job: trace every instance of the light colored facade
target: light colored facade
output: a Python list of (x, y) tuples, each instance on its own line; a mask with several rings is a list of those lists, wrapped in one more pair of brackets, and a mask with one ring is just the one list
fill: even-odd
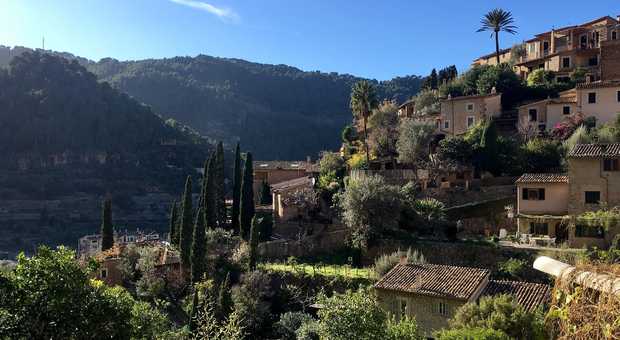
[(493, 117), (499, 117), (502, 111), (501, 102), (501, 94), (492, 93), (488, 95), (465, 96), (457, 97), (449, 97), (440, 101), (439, 133), (452, 136), (456, 136), (464, 134), (479, 122), (484, 121)]
[(311, 176), (315, 171), (315, 165), (311, 163), (310, 158), (305, 161), (253, 161), (254, 179), (254, 189), (255, 199), (258, 200), (262, 183), (265, 183), (271, 186), (275, 184), (296, 179)]
[(314, 179), (310, 177), (303, 177), (279, 183), (272, 186), (272, 202), (274, 217), (278, 222), (285, 222), (300, 217), (303, 213), (297, 205), (293, 204), (289, 198), (294, 192), (301, 190), (312, 190), (314, 185)]
[(608, 247), (613, 239), (620, 231), (620, 226), (611, 226), (606, 230), (601, 226), (581, 225), (576, 217), (585, 212), (598, 210), (606, 206), (611, 207), (620, 206), (620, 144), (578, 144), (568, 153), (568, 174), (525, 174), (517, 180), (517, 215), (519, 232), (523, 234), (546, 235), (555, 239), (557, 245), (565, 241), (570, 247), (579, 248), (586, 246)]
[(562, 92), (558, 98), (550, 98), (523, 105), (518, 108), (518, 129), (523, 133), (548, 131), (552, 129), (559, 123), (570, 117), (578, 112), (577, 105), (577, 91), (574, 89)]
[[(139, 229), (134, 232), (122, 231), (114, 231), (114, 244), (120, 245), (124, 245), (132, 243), (139, 243), (152, 241), (156, 242), (160, 240), (160, 234), (153, 232), (145, 232)], [(78, 241), (78, 247), (77, 254), (78, 258), (86, 258), (96, 256), (101, 250), (101, 241), (102, 239), (100, 234), (95, 234), (93, 235), (88, 235), (81, 237)]]
[(399, 106), (397, 113), (398, 117), (402, 119), (403, 118), (408, 118), (412, 117), (415, 113), (415, 100), (413, 99), (409, 99)]
[(576, 111), (586, 117), (595, 116), (597, 120), (597, 125), (615, 121), (616, 117), (620, 114), (620, 79), (618, 80), (610, 80), (579, 84), (576, 87)]
[[(494, 52), (480, 57), (473, 62), (471, 66), (479, 66), (490, 65), (492, 66), (497, 65), (497, 60), (496, 53)], [(510, 48), (506, 49), (500, 50), (500, 63), (510, 63), (512, 54)]]

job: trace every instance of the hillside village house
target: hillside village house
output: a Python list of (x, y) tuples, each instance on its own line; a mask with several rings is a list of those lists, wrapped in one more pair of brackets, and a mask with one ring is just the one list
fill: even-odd
[(439, 122), (440, 126), (439, 132), (446, 135), (455, 136), (464, 134), (479, 122), (495, 117), (499, 117), (502, 111), (501, 104), (501, 95), (493, 92), (487, 95), (480, 95), (453, 97), (449, 97), (440, 101), (440, 118)]
[(601, 226), (583, 225), (575, 217), (587, 211), (600, 210), (605, 203), (608, 207), (620, 206), (620, 143), (615, 144), (578, 144), (568, 153), (568, 174), (525, 174), (517, 180), (517, 213), (519, 233), (535, 241), (547, 239), (550, 243), (559, 244), (565, 241), (571, 247), (596, 246), (605, 249), (620, 231), (620, 226), (610, 226), (607, 231)]
[[(125, 245), (133, 243), (140, 243), (160, 240), (160, 234), (153, 232), (146, 232), (138, 229), (134, 232), (130, 232), (126, 230), (122, 231), (114, 231), (114, 244)], [(101, 250), (101, 246), (102, 236), (99, 234), (95, 234), (91, 235), (82, 236), (78, 241), (77, 256), (79, 258), (86, 258), (96, 256)]]
[(379, 303), (383, 309), (398, 319), (406, 317), (414, 317), (422, 334), (428, 337), (432, 336), (433, 332), (448, 326), (448, 320), (454, 316), (458, 308), (468, 303), (474, 303), (481, 297), (502, 294), (509, 294), (514, 296), (515, 300), (527, 310), (531, 311), (548, 302), (550, 297), (550, 287), (546, 285), (524, 282), (502, 281), (490, 280), (490, 272), (486, 269), (430, 264), (408, 264), (403, 260), (378, 281), (374, 286), (377, 293)]
[(299, 207), (290, 201), (290, 196), (297, 191), (304, 190), (312, 190), (314, 185), (314, 179), (311, 177), (302, 177), (283, 182), (277, 183), (271, 186), (271, 189), (273, 198), (272, 202), (273, 208), (274, 219), (279, 222), (286, 222), (299, 217), (305, 212), (300, 211)]
[(412, 118), (415, 112), (415, 99), (413, 99), (413, 98), (406, 101), (399, 106), (397, 113), (397, 115), (400, 119), (405, 118)]
[(310, 176), (317, 172), (316, 167), (309, 158), (305, 161), (253, 161), (254, 179), (254, 191), (257, 196), (260, 192), (260, 187), (262, 183), (266, 183), (271, 186), (275, 184), (299, 178)]
[(585, 118), (590, 117), (595, 117), (597, 125), (613, 122), (620, 113), (620, 80), (607, 80), (588, 83), (579, 84), (573, 89), (561, 92), (558, 98), (551, 98), (530, 103), (523, 105), (518, 108), (519, 116), (519, 128), (521, 132), (530, 131), (547, 131), (553, 129), (557, 124), (574, 115), (580, 115)]
[[(618, 57), (616, 41), (620, 40), (620, 16), (616, 18), (605, 16), (583, 24), (554, 29), (537, 35), (533, 38), (524, 42), (525, 55), (517, 58), (514, 68), (516, 73), (525, 79), (533, 70), (541, 68), (555, 72), (557, 81), (568, 80), (572, 72), (577, 68), (583, 68), (586, 72), (586, 76), (589, 81), (618, 78), (620, 74), (620, 64), (612, 62)], [(496, 65), (496, 58), (494, 53), (480, 57), (474, 61), (472, 65)], [(506, 62), (511, 60), (512, 52), (509, 48), (500, 52), (500, 62)]]

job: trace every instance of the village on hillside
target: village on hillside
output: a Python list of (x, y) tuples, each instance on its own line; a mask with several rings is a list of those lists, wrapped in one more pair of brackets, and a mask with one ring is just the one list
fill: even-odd
[[(183, 196), (170, 204), (170, 221), (165, 234), (146, 230), (126, 231), (114, 225), (114, 201), (103, 202), (101, 232), (76, 239), (76, 253), (49, 249), (29, 259), (22, 256), (14, 266), (25, 274), (30, 266), (65, 266), (75, 254), (79, 268), (89, 268), (86, 277), (111, 287), (123, 286), (135, 299), (156, 307), (141, 321), (154, 332), (143, 338), (224, 339), (483, 339), (615, 339), (620, 337), (619, 312), (620, 204), (620, 16), (605, 16), (585, 23), (543, 31), (517, 45), (478, 57), (468, 70), (459, 72), (455, 66), (444, 65), (427, 76), (419, 93), (402, 103), (379, 97), (372, 83), (362, 80), (352, 87), (350, 101), (352, 122), (341, 131), (342, 147), (297, 161), (256, 160), (238, 144), (233, 159), (227, 159), (221, 142), (201, 169), (187, 177)], [(510, 13), (496, 9), (483, 17), (481, 30), (499, 39), (518, 30)], [(21, 327), (6, 318), (19, 339), (29, 337)], [(49, 338), (52, 326), (31, 338)], [(6, 320), (0, 303), (0, 322)], [(26, 297), (33, 288), (23, 288)]]

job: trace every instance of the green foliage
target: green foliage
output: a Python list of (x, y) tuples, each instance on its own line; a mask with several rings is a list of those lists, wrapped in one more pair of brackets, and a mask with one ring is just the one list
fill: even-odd
[(450, 328), (454, 329), (471, 328), (483, 328), (495, 330), (503, 332), (511, 338), (545, 340), (545, 332), (543, 318), (538, 312), (527, 312), (519, 305), (514, 301), (513, 297), (506, 295), (500, 295), (493, 297), (482, 297), (478, 304), (473, 303), (469, 303), (459, 308), (454, 317), (450, 322)]
[(431, 224), (435, 224), (446, 220), (446, 211), (445, 204), (437, 199), (431, 198), (424, 198), (426, 199), (416, 200), (413, 204), (413, 208), (418, 215), (426, 222)]
[(365, 155), (364, 155), (360, 153), (356, 153), (351, 156), (347, 162), (347, 163), (351, 170), (362, 169), (367, 169), (368, 167), (368, 162)]
[(198, 282), (202, 279), (207, 267), (206, 264), (207, 256), (205, 231), (206, 225), (206, 220), (204, 211), (199, 207), (193, 231), (191, 254), (191, 272), (192, 282)]
[(242, 174), (241, 161), (241, 155), (240, 146), (238, 142), (235, 151), (235, 157), (233, 173), (233, 199), (231, 211), (231, 229), (235, 231), (239, 230), (240, 199), (241, 195)]
[(422, 90), (416, 95), (415, 100), (415, 108), (416, 114), (423, 115), (425, 114), (439, 112), (440, 108), (439, 97), (439, 92), (432, 90)]
[(563, 155), (560, 145), (554, 141), (538, 138), (536, 138), (529, 141), (520, 147), (521, 161), (523, 172), (537, 173), (542, 172), (556, 171), (560, 168)]
[(272, 203), (272, 198), (271, 189), (268, 183), (264, 181), (261, 183), (260, 194), (260, 199), (259, 204), (262, 205), (268, 205)]
[(356, 83), (352, 86), (350, 100), (350, 108), (355, 118), (363, 121), (364, 137), (364, 143), (366, 154), (366, 160), (369, 161), (368, 137), (367, 128), (367, 120), (373, 110), (379, 105), (375, 88), (370, 82), (363, 80)]
[(604, 207), (598, 210), (592, 211), (587, 211), (575, 216), (575, 222), (578, 224), (593, 227), (591, 228), (601, 227), (607, 230), (617, 227), (620, 223), (620, 207), (616, 207), (610, 208)]
[(576, 144), (587, 144), (592, 142), (593, 136), (585, 125), (579, 125), (573, 132), (568, 139), (563, 142), (564, 151), (569, 152)]
[(218, 224), (218, 202), (217, 198), (218, 190), (216, 180), (218, 170), (217, 157), (216, 152), (211, 154), (211, 155), (205, 166), (205, 171), (203, 177), (203, 188), (202, 206), (206, 224), (205, 224), (207, 228), (216, 228)]
[(245, 240), (249, 240), (249, 236), (252, 218), (254, 217), (255, 211), (254, 197), (253, 184), (254, 180), (253, 171), (252, 154), (247, 152), (245, 163), (243, 177), (240, 200), (240, 214), (239, 218), (240, 222), (240, 236)]
[(459, 328), (439, 331), (435, 336), (439, 340), (510, 340), (511, 338), (503, 332), (494, 329), (475, 327), (477, 328)]
[(251, 226), (249, 243), (250, 247), (249, 258), (249, 271), (256, 269), (256, 265), (258, 261), (258, 248), (260, 233), (260, 227), (262, 223), (262, 219), (257, 219), (255, 216), (252, 220)]
[(242, 327), (249, 335), (261, 339), (261, 335), (266, 333), (271, 324), (270, 323), (273, 317), (271, 310), (271, 302), (275, 294), (270, 285), (270, 279), (267, 274), (258, 271), (250, 272), (245, 275), (241, 284), (233, 288), (232, 296), (234, 305), (234, 311), (238, 316)]
[(199, 290), (195, 289), (193, 295), (190, 313), (189, 312), (189, 317), (188, 321), (189, 331), (193, 333), (196, 331), (197, 325), (198, 319), (197, 321), (199, 310), (199, 304), (198, 291)]
[(190, 265), (192, 237), (193, 228), (192, 223), (193, 212), (192, 207), (192, 183), (191, 176), (188, 176), (185, 184), (185, 188), (182, 201), (181, 211), (182, 211), (180, 227), (180, 248), (182, 264), (186, 266)]
[(524, 272), (528, 265), (527, 261), (519, 259), (513, 258), (509, 259), (499, 263), (499, 272), (508, 279), (519, 280), (523, 278)]
[(387, 185), (382, 177), (378, 176), (369, 176), (355, 181), (351, 181), (344, 192), (339, 196), (338, 204), (343, 214), (343, 221), (350, 230), (351, 234), (352, 244), (358, 248), (365, 248), (371, 242), (378, 238), (385, 229), (395, 229), (398, 225), (398, 218), (401, 206), (401, 202), (400, 193), (398, 187)]
[(554, 81), (555, 76), (555, 72), (549, 71), (542, 68), (533, 71), (529, 74), (527, 78), (527, 82), (528, 86), (547, 86)]
[(499, 144), (497, 128), (494, 121), (490, 120), (485, 122), (480, 141), (480, 162), (481, 168), (490, 172), (495, 175), (501, 175), (502, 170), (503, 170), (499, 161)]
[(216, 216), (217, 226), (223, 228), (226, 224), (227, 220), (227, 216), (225, 200), (226, 189), (225, 186), (225, 158), (224, 154), (223, 143), (219, 142), (216, 147), (215, 164), (214, 169), (215, 173), (214, 178), (214, 191), (216, 211)]
[(320, 326), (319, 322), (315, 321), (310, 321), (305, 323), (300, 326), (296, 333), (297, 340), (320, 340)]
[(586, 76), (587, 72), (584, 68), (580, 67), (577, 67), (570, 75), (571, 81), (576, 84), (585, 82), (586, 80)]
[(102, 214), (101, 233), (102, 239), (101, 250), (104, 251), (113, 247), (114, 241), (114, 232), (112, 223), (112, 219), (111, 200), (107, 199), (103, 201), (102, 210)]
[(206, 339), (231, 340), (239, 340), (246, 339), (247, 334), (244, 328), (242, 316), (237, 311), (233, 311), (225, 320), (218, 320), (215, 314), (213, 303), (207, 300), (204, 304), (197, 316), (193, 339), (199, 340)]
[(352, 143), (357, 140), (358, 136), (356, 131), (354, 127), (350, 125), (346, 125), (343, 129), (341, 133), (341, 138), (343, 142), (348, 143)]
[(476, 32), (485, 32), (483, 31), (491, 32), (491, 35), (495, 37), (496, 59), (498, 65), (500, 62), (499, 37), (499, 32), (506, 32), (512, 34), (516, 34), (517, 27), (514, 24), (514, 20), (511, 13), (500, 8), (496, 8), (486, 13), (481, 21), (481, 28)]
[(347, 340), (354, 339), (365, 340), (384, 339), (386, 334), (386, 330), (385, 326), (387, 319), (386, 315), (376, 303), (372, 294), (367, 291), (360, 290), (355, 292), (349, 291), (343, 294), (335, 294), (331, 297), (321, 296), (320, 295), (317, 302), (323, 306), (318, 313), (320, 324), (320, 328), (321, 338), (333, 340)]
[[(169, 324), (163, 315), (153, 308), (147, 315), (142, 313), (147, 307), (145, 303), (135, 301), (127, 291), (119, 287), (109, 288), (99, 281), (90, 281), (87, 274), (74, 259), (76, 253), (60, 246), (56, 251), (41, 246), (35, 255), (29, 258), (20, 254), (16, 268), (7, 274), (0, 274), (0, 338), (13, 339), (86, 339), (100, 338), (104, 333), (107, 338), (133, 339), (156, 338), (157, 334), (168, 329)], [(144, 327), (146, 322), (153, 323), (148, 330)]]
[(473, 157), (473, 153), (472, 144), (465, 139), (461, 137), (452, 137), (452, 136), (444, 139), (439, 142), (439, 146), (437, 150), (437, 153), (440, 158), (445, 159), (454, 160), (460, 164), (465, 165), (471, 164)]
[(275, 325), (277, 330), (280, 335), (282, 340), (296, 340), (298, 331), (304, 324), (313, 322), (314, 318), (310, 315), (305, 313), (299, 312), (286, 312), (280, 316), (279, 320)]
[(399, 107), (393, 102), (383, 102), (378, 108), (374, 109), (372, 115), (370, 116), (368, 124), (370, 128), (369, 138), (368, 142), (371, 154), (377, 157), (392, 157), (396, 155), (396, 143), (398, 120), (397, 112)]
[(411, 247), (405, 252), (399, 250), (390, 254), (383, 254), (376, 258), (374, 264), (373, 271), (375, 272), (377, 279), (382, 277), (401, 261), (401, 257), (405, 256), (406, 260), (406, 263), (413, 264), (419, 264), (426, 263), (426, 259), (422, 253), (415, 250), (414, 251)]
[(178, 211), (176, 201), (173, 201), (173, 202), (171, 206), (169, 226), (169, 233), (170, 243), (177, 246), (179, 245), (178, 222)]
[(436, 128), (431, 124), (419, 122), (412, 119), (404, 119), (400, 124), (399, 131), (399, 135), (396, 147), (398, 154), (398, 162), (410, 164), (415, 163), (427, 155), (429, 151), (428, 147)]
[(476, 84), (478, 93), (481, 94), (490, 94), (494, 87), (497, 93), (503, 93), (512, 90), (521, 86), (521, 82), (519, 78), (509, 65), (505, 64), (501, 64), (498, 66), (493, 66), (489, 68), (483, 73), (480, 76)]
[(396, 322), (395, 318), (390, 318), (387, 322), (386, 336), (385, 339), (392, 340), (421, 340), (424, 338), (419, 335), (419, 331), (417, 323), (415, 319), (411, 318), (406, 318)]
[(232, 299), (230, 291), (231, 287), (230, 278), (230, 272), (226, 272), (226, 276), (224, 281), (220, 283), (218, 291), (217, 303), (216, 308), (216, 316), (218, 320), (225, 320), (229, 316), (232, 311), (233, 305)]

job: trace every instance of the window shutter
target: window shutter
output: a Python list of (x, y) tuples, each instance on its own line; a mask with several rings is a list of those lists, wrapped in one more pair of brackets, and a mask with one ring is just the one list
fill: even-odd
[(539, 191), (539, 200), (545, 200), (545, 190), (544, 188), (540, 188)]
[(522, 191), (522, 199), (524, 200), (528, 200), (528, 190), (527, 188), (523, 188)]

